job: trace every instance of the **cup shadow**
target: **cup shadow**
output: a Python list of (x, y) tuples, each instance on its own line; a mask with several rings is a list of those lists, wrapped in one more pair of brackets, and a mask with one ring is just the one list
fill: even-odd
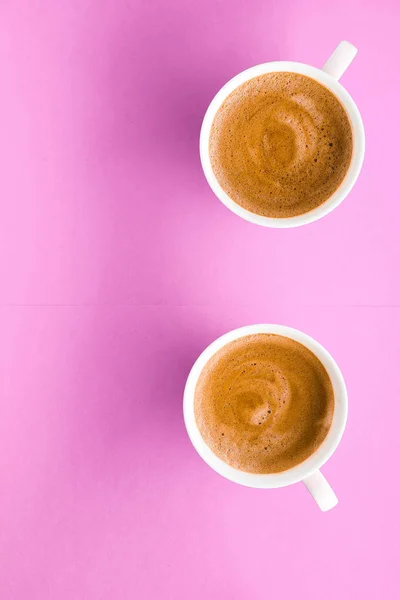
[[(209, 27), (204, 27), (204, 6), (188, 4), (182, 0), (176, 4), (174, 9), (167, 3), (157, 4), (158, 19), (156, 25), (151, 18), (152, 8), (145, 2), (136, 10), (134, 27), (136, 31), (132, 32), (132, 21), (120, 25), (114, 37), (111, 33), (108, 50), (108, 64), (104, 71), (103, 90), (107, 105), (114, 115), (111, 127), (106, 130), (107, 144), (112, 154), (125, 160), (136, 159), (139, 148), (152, 160), (156, 173), (160, 164), (168, 164), (170, 170), (200, 174), (198, 151), (198, 142), (201, 122), (208, 105), (216, 93), (228, 80), (241, 71), (260, 62), (280, 59), (282, 46), (279, 31), (275, 28), (267, 37), (263, 26), (263, 45), (262, 52), (256, 50), (243, 33), (246, 20), (249, 27), (254, 27), (260, 7), (243, 8), (243, 23), (239, 19), (237, 8), (233, 17), (215, 5)], [(220, 27), (231, 28), (231, 37), (221, 36)]]
[(175, 466), (177, 474), (184, 463), (182, 456), (190, 460), (190, 454), (186, 451), (190, 444), (185, 432), (182, 405), (185, 382), (194, 361), (216, 334), (207, 317), (207, 310), (184, 307), (112, 307), (93, 309), (90, 321), (79, 334), (76, 347), (80, 349), (74, 356), (71, 377), (74, 381), (68, 415), (73, 443), (70, 460), (87, 474), (97, 478), (98, 468), (104, 476), (110, 468), (110, 477), (120, 459), (132, 475), (139, 475), (144, 464), (151, 465), (157, 471), (161, 465)]

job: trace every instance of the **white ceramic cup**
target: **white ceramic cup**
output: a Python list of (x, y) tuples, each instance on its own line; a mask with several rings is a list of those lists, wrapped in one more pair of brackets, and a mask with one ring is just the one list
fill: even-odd
[[(352, 44), (342, 41), (322, 68), (320, 69), (301, 63), (286, 61), (270, 62), (255, 66), (242, 72), (229, 81), (216, 95), (207, 109), (201, 128), (200, 139), (200, 156), (203, 170), (209, 184), (215, 194), (223, 204), (236, 214), (246, 220), (266, 227), (283, 228), (294, 227), (310, 223), (319, 219), (328, 214), (342, 202), (351, 190), (360, 172), (364, 156), (365, 142), (363, 123), (358, 108), (349, 94), (338, 81), (352, 61), (358, 51)], [(212, 170), (209, 152), (209, 141), (211, 127), (215, 116), (221, 105), (233, 90), (245, 82), (255, 77), (272, 72), (288, 72), (301, 74), (309, 77), (317, 81), (329, 89), (338, 99), (345, 109), (351, 124), (353, 136), (353, 152), (350, 165), (342, 183), (329, 199), (316, 208), (304, 214), (286, 218), (275, 218), (267, 217), (253, 213), (242, 207), (232, 200), (219, 184)]]
[[(183, 404), (184, 420), (189, 437), (195, 449), (207, 464), (219, 474), (236, 483), (255, 488), (274, 488), (287, 486), (302, 481), (306, 486), (322, 511), (326, 511), (334, 507), (338, 501), (336, 496), (329, 484), (319, 470), (335, 451), (343, 434), (347, 419), (348, 404), (346, 387), (344, 379), (338, 366), (333, 358), (323, 346), (309, 336), (295, 329), (286, 326), (261, 324), (243, 327), (229, 332), (216, 340), (204, 350), (192, 367), (185, 386)], [(308, 458), (298, 465), (283, 472), (272, 474), (255, 474), (241, 471), (229, 465), (215, 455), (204, 441), (196, 424), (194, 406), (195, 388), (201, 372), (208, 361), (218, 350), (231, 341), (247, 335), (261, 333), (278, 334), (292, 339), (304, 345), (316, 355), (324, 366), (330, 378), (334, 392), (334, 411), (332, 424), (327, 436), (319, 448)]]

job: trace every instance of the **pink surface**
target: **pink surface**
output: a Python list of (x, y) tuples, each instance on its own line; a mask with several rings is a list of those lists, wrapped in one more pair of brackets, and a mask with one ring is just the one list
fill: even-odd
[[(0, 600), (217, 599), (221, 600), (397, 598), (400, 593), (397, 560), (399, 549), (399, 377), (400, 327), (398, 155), (400, 93), (398, 75), (400, 7), (394, 0), (176, 1), (76, 0), (67, 2), (15, 0), (0, 5), (0, 104), (1, 214), (0, 251)], [(234, 216), (212, 195), (201, 172), (197, 147), (201, 118), (214, 93), (233, 75), (254, 64), (275, 59), (292, 59), (320, 66), (341, 39), (352, 41), (361, 51), (342, 80), (363, 114), (367, 138), (365, 167), (350, 197), (334, 213), (314, 225), (287, 231), (261, 229)], [(322, 342), (338, 360), (348, 384), (350, 408), (348, 429), (336, 454), (323, 469), (341, 500), (331, 513), (321, 514), (301, 484), (271, 492), (247, 489), (224, 480), (209, 469), (193, 451), (184, 429), (181, 411), (182, 389), (192, 362), (206, 345), (230, 328), (259, 321), (281, 323), (300, 328)]]

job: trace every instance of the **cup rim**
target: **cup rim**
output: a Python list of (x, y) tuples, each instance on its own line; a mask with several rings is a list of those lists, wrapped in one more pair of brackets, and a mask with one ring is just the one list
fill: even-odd
[[(302, 63), (291, 61), (276, 61), (259, 64), (241, 72), (228, 81), (216, 94), (208, 107), (203, 120), (200, 133), (200, 158), (204, 174), (212, 190), (219, 200), (235, 214), (248, 221), (262, 226), (276, 228), (287, 228), (296, 227), (314, 222), (327, 215), (342, 202), (351, 190), (359, 175), (363, 162), (365, 150), (365, 134), (361, 116), (356, 104), (348, 92), (337, 80), (321, 69)], [(329, 89), (341, 103), (347, 114), (352, 128), (353, 138), (353, 148), (352, 157), (349, 168), (342, 182), (335, 192), (321, 205), (306, 213), (292, 217), (282, 218), (267, 217), (251, 212), (238, 204), (223, 190), (213, 172), (209, 155), (209, 139), (212, 123), (216, 114), (222, 103), (233, 90), (245, 82), (257, 76), (274, 72), (288, 72), (302, 74), (312, 78)]]
[[(340, 442), (346, 426), (348, 410), (348, 401), (346, 385), (342, 374), (336, 362), (329, 352), (318, 342), (310, 336), (297, 329), (277, 324), (256, 324), (238, 328), (228, 332), (215, 340), (202, 352), (193, 365), (186, 382), (183, 400), (183, 412), (186, 429), (189, 437), (195, 449), (204, 461), (215, 471), (230, 481), (249, 487), (258, 488), (275, 488), (287, 486), (301, 481), (319, 469), (332, 455)], [(249, 335), (258, 333), (270, 333), (284, 336), (299, 342), (312, 351), (319, 359), (327, 371), (333, 387), (335, 404), (332, 425), (325, 439), (315, 452), (303, 462), (283, 472), (272, 474), (257, 474), (241, 471), (229, 465), (216, 456), (205, 442), (202, 437), (196, 423), (194, 411), (194, 402), (195, 390), (199, 375), (210, 358), (222, 347), (233, 340)]]

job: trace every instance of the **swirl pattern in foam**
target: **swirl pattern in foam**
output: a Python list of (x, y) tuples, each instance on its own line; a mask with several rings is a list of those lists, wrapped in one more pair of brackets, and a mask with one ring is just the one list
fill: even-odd
[(343, 106), (330, 90), (311, 78), (299, 74), (280, 72), (266, 74), (252, 79), (236, 88), (222, 104), (215, 117), (211, 128), (209, 148), (212, 168), (219, 183), (226, 193), (238, 204), (254, 213), (269, 217), (291, 217), (306, 213), (324, 203), (340, 186), (350, 165), (353, 146), (351, 123)]
[(303, 345), (289, 338), (271, 334), (259, 334), (242, 337), (228, 344), (218, 351), (208, 362), (201, 373), (195, 390), (195, 414), (197, 425), (204, 440), (217, 456), (235, 468), (252, 473), (274, 473), (286, 470), (302, 462), (316, 451), (325, 438), (331, 426), (334, 409), (334, 395), (332, 385), (325, 368), (316, 356)]

